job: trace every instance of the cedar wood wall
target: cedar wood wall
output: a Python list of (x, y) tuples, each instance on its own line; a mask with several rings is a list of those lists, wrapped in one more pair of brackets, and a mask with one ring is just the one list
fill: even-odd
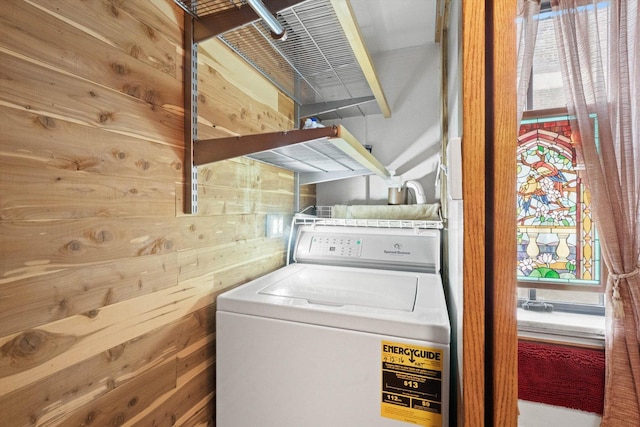
[[(293, 213), (293, 174), (243, 158), (199, 168), (199, 215), (183, 215), (182, 11), (169, 0), (7, 0), (0, 9), (0, 424), (4, 426), (213, 425), (215, 390), (215, 296), (222, 291), (284, 265), (285, 241), (264, 238), (265, 213)], [(199, 45), (200, 138), (292, 129), (293, 104), (214, 40)], [(306, 198), (313, 202), (313, 187)]]

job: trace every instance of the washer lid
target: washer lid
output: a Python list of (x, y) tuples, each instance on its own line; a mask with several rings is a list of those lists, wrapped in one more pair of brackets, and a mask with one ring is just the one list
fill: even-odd
[[(347, 305), (395, 310), (412, 311), (415, 304), (418, 280), (416, 276), (398, 276), (383, 272), (359, 271), (323, 269), (308, 267), (294, 275), (286, 277), (258, 292), (264, 295), (302, 299), (311, 304), (334, 306), (343, 306)], [(391, 282), (393, 288), (391, 293), (389, 287)]]
[(427, 341), (448, 345), (450, 341), (450, 326), (441, 279), (438, 274), (294, 263), (219, 295), (217, 299), (217, 312), (226, 312), (368, 333)]

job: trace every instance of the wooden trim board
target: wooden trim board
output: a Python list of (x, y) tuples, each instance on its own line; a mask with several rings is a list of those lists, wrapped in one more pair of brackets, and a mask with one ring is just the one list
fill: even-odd
[(372, 60), (364, 43), (353, 11), (349, 0), (330, 0), (333, 6), (347, 38), (358, 61), (368, 83), (385, 118), (391, 117), (391, 111), (374, 67)]

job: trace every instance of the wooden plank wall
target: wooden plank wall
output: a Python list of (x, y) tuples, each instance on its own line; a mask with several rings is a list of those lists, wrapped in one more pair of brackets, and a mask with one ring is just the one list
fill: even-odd
[[(224, 290), (284, 265), (285, 240), (264, 238), (265, 213), (293, 213), (293, 174), (243, 158), (199, 168), (200, 212), (197, 216), (183, 215), (182, 11), (170, 0), (6, 0), (0, 9), (0, 426), (124, 426), (215, 425), (215, 296)], [(215, 41), (200, 44), (200, 135), (207, 137), (291, 129), (294, 104)], [(304, 199), (314, 200), (311, 188)]]

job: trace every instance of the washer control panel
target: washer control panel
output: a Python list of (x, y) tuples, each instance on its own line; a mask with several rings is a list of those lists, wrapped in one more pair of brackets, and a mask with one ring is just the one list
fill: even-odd
[(311, 238), (309, 250), (309, 255), (328, 256), (351, 257), (360, 257), (362, 253), (362, 238), (355, 236), (317, 235)]
[(303, 226), (298, 231), (294, 254), (295, 261), (318, 264), (352, 266), (413, 271), (439, 272), (439, 231), (431, 229), (387, 229), (356, 227), (316, 226)]

